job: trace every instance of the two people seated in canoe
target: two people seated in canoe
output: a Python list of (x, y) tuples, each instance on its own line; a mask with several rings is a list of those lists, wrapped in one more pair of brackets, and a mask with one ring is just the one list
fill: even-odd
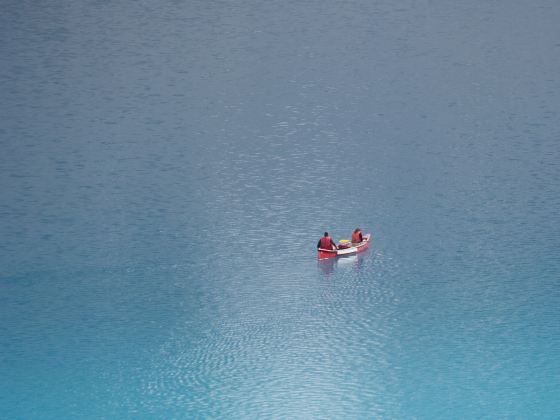
[[(319, 241), (317, 245), (317, 249), (334, 250), (339, 249), (335, 242), (329, 236), (328, 232), (325, 232), (323, 237)], [(363, 236), (360, 228), (356, 228), (352, 234), (352, 239), (351, 241), (353, 245), (363, 242)], [(345, 239), (344, 242), (348, 242)]]

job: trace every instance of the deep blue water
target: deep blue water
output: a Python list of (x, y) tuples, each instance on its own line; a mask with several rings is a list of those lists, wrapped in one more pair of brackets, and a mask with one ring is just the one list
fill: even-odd
[[(0, 418), (554, 418), (560, 414), (560, 24), (560, 3), (552, 0), (447, 2), (442, 0), (364, 1), (87, 1), (51, 0), (41, 2), (5, 0), (0, 21)], [(317, 263), (314, 245), (326, 229), (337, 239), (347, 237), (357, 225), (374, 236), (370, 250), (356, 258)]]

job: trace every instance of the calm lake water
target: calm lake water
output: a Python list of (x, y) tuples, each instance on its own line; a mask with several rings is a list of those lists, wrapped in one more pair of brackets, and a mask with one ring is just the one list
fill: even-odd
[[(0, 418), (554, 418), (560, 414), (560, 3), (554, 0), (449, 2), (442, 0), (178, 1), (5, 1), (0, 21)], [(358, 257), (317, 263), (315, 245), (325, 229), (336, 239), (347, 238), (357, 225), (374, 236), (369, 250)]]

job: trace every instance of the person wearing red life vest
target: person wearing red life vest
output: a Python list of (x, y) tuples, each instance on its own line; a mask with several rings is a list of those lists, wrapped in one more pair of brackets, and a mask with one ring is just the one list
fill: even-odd
[(352, 240), (351, 240), (353, 244), (363, 242), (363, 237), (360, 228), (356, 228), (352, 234)]
[(329, 236), (328, 232), (325, 232), (323, 237), (318, 241), (317, 247), (318, 249), (322, 249), (331, 250), (338, 249), (337, 245), (334, 242)]

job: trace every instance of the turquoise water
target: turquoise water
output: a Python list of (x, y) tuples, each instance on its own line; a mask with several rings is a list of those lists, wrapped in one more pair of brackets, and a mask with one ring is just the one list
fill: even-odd
[[(0, 418), (555, 418), (560, 411), (560, 258), (560, 117), (560, 6), (554, 1), (471, 2), (463, 5), (440, 1), (359, 1), (259, 2), (255, 1), (6, 2), (0, 17), (0, 237)], [(358, 257), (317, 263), (314, 246), (326, 229), (337, 239), (347, 238), (357, 225), (374, 236), (369, 250)]]

